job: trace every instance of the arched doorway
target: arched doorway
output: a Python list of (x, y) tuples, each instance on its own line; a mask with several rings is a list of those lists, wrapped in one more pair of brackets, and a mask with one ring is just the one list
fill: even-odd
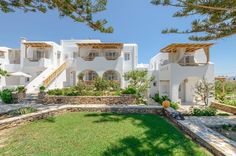
[(83, 74), (82, 77), (83, 81), (88, 82), (94, 80), (97, 76), (98, 78), (98, 74), (94, 71), (92, 70), (86, 70), (81, 73)]
[(107, 70), (109, 71), (104, 72), (103, 77), (104, 79), (114, 81), (120, 82), (120, 75), (117, 71), (111, 70)]

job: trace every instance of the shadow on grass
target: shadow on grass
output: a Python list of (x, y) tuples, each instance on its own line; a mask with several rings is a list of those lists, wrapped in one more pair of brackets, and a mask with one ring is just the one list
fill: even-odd
[(44, 122), (55, 123), (56, 120), (54, 116), (50, 116), (44, 119), (43, 120)]
[(85, 117), (97, 117), (97, 120), (93, 121), (96, 123), (109, 122), (122, 122), (126, 120), (130, 120), (134, 126), (138, 128), (142, 127), (144, 129), (144, 133), (140, 136), (134, 136), (132, 135), (122, 138), (117, 142), (109, 146), (102, 155), (104, 156), (121, 155), (140, 155), (145, 156), (159, 155), (163, 156), (164, 155), (176, 155), (187, 156), (192, 155), (190, 156), (208, 155), (204, 150), (199, 148), (199, 146), (192, 142), (187, 138), (177, 129), (170, 124), (164, 119), (156, 115), (128, 114), (101, 113), (93, 113), (91, 114), (86, 114)]

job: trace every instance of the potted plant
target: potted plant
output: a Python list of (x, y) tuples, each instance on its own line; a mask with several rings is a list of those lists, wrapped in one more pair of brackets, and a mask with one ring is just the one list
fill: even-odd
[(39, 87), (39, 91), (40, 91), (38, 96), (40, 100), (43, 99), (46, 93), (45, 94), (46, 87), (42, 85), (42, 86)]

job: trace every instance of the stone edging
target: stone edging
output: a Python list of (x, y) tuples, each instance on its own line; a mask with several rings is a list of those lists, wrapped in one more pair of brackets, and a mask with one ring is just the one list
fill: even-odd
[(46, 95), (41, 99), (39, 99), (41, 103), (48, 104), (76, 104), (74, 105), (83, 104), (97, 104), (116, 105), (120, 105), (124, 104), (128, 105), (132, 104), (136, 104), (136, 99), (134, 95), (130, 95), (112, 96), (54, 96)]
[(230, 106), (231, 105), (227, 105), (220, 103), (219, 103), (215, 101), (213, 103), (212, 101), (210, 107), (218, 109), (226, 112), (231, 113), (236, 115), (236, 107)]
[[(233, 148), (230, 152), (228, 149), (224, 149), (224, 146), (221, 146), (221, 144), (228, 144), (231, 148), (231, 145), (232, 141), (218, 133), (205, 126), (204, 124), (198, 125), (195, 124), (190, 122), (186, 122), (186, 120), (177, 120), (173, 118), (171, 114), (173, 111), (173, 110), (168, 108), (164, 110), (164, 115), (174, 124), (183, 132), (189, 136), (195, 141), (201, 145), (202, 146), (206, 148), (212, 153), (217, 156), (224, 156), (226, 155), (235, 156), (234, 153)], [(212, 141), (210, 137), (214, 137), (214, 139), (219, 140), (223, 138), (224, 140), (225, 141), (221, 141), (221, 143)], [(214, 132), (214, 136), (213, 134)]]
[(51, 116), (56, 115), (62, 114), (66, 112), (105, 112), (124, 113), (132, 113), (151, 114), (157, 114), (162, 115), (163, 113), (163, 107), (161, 106), (137, 106), (139, 105), (134, 106), (130, 105), (126, 106), (125, 105), (121, 106), (117, 106), (95, 105), (62, 105), (64, 106), (59, 106), (56, 108), (52, 108), (33, 113), (28, 114), (10, 118), (6, 119), (0, 120), (0, 130), (1, 130), (13, 127), (24, 124), (30, 122), (46, 118)]

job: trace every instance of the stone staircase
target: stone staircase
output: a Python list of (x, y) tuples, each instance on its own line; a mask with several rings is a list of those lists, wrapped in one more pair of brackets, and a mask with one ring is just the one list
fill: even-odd
[(26, 94), (26, 96), (24, 100), (24, 103), (27, 104), (38, 104), (38, 94), (36, 93), (32, 93), (30, 94)]

